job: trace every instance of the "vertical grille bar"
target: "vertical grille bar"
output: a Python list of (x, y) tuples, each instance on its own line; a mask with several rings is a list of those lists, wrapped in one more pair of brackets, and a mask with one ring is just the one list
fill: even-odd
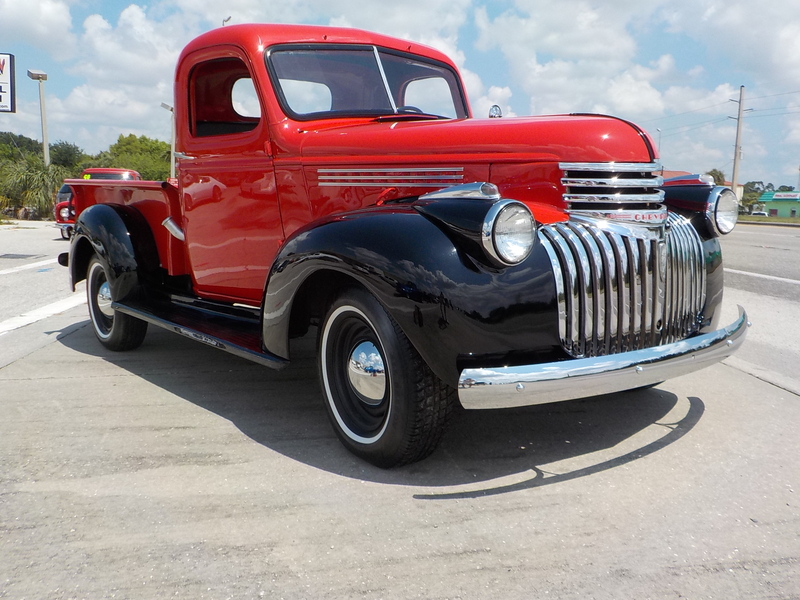
[(701, 241), (691, 224), (680, 216), (671, 214), (665, 240), (635, 238), (615, 231), (601, 230), (582, 222), (561, 223), (540, 228), (539, 237), (547, 252), (554, 272), (558, 297), (559, 331), (564, 349), (574, 357), (599, 356), (649, 347), (682, 339), (696, 332), (698, 319), (705, 302), (705, 268)]

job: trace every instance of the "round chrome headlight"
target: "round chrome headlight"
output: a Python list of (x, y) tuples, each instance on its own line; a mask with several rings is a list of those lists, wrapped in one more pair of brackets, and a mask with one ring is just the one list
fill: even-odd
[(522, 203), (512, 200), (501, 200), (493, 205), (487, 213), (482, 229), (482, 243), (485, 251), (494, 261), (506, 266), (518, 264), (528, 257), (533, 247), (535, 236), (535, 222), (529, 209)]
[(68, 207), (62, 207), (59, 212), (60, 218), (63, 220), (68, 220), (70, 217), (70, 211)]
[(707, 209), (707, 217), (711, 220), (715, 230), (722, 235), (730, 233), (734, 228), (738, 219), (739, 202), (736, 196), (730, 189), (717, 187), (710, 193)]

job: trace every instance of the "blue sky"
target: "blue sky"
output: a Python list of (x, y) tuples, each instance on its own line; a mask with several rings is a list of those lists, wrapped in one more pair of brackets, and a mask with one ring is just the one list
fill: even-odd
[(172, 103), (171, 81), (176, 57), (186, 41), (231, 17), (230, 23), (283, 22), (342, 25), (374, 30), (432, 45), (452, 56), (462, 70), (475, 115), (484, 116), (492, 104), (500, 104), (507, 115), (595, 112), (613, 114), (642, 124), (660, 144), (663, 165), (668, 169), (701, 172), (717, 167), (730, 178), (734, 149), (738, 88), (744, 84), (746, 116), (743, 120), (743, 154), (740, 182), (755, 180), (797, 186), (800, 163), (800, 0), (664, 0), (509, 0), (490, 2), (467, 0), (405, 0), (402, 4), (356, 0), (285, 0), (282, 4), (260, 0), (165, 0), (148, 3), (87, 0), (0, 0), (0, 53), (15, 54), (17, 71), (17, 114), (0, 114), (0, 129), (41, 139), (37, 85), (25, 76), (27, 68), (47, 71), (46, 94), (49, 139), (73, 142), (92, 154), (107, 148), (121, 134), (133, 133), (168, 140), (170, 115), (160, 107), (161, 102)]

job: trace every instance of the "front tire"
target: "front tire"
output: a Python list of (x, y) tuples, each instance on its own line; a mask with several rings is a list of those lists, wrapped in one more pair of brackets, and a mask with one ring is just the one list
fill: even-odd
[(141, 320), (126, 314), (120, 313), (111, 308), (112, 298), (106, 270), (99, 258), (95, 254), (89, 262), (86, 279), (87, 299), (91, 321), (96, 337), (107, 348), (114, 351), (122, 351), (135, 349), (143, 343), (147, 329), (147, 322)]
[(319, 342), (319, 369), (328, 414), (337, 436), (350, 451), (371, 463), (386, 468), (418, 461), (432, 453), (440, 442), (455, 401), (456, 393), (433, 373), (411, 344), (402, 331), (374, 297), (365, 290), (353, 288), (341, 293), (330, 307), (320, 329)]

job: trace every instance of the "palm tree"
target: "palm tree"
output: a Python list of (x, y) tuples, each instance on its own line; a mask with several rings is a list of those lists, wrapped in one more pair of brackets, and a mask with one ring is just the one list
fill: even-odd
[(64, 179), (69, 176), (69, 170), (61, 166), (52, 164), (46, 167), (41, 157), (33, 155), (28, 155), (18, 161), (9, 161), (2, 165), (3, 195), (8, 197), (7, 204), (15, 208), (25, 207), (33, 210), (39, 218), (43, 218), (52, 213), (55, 196)]

